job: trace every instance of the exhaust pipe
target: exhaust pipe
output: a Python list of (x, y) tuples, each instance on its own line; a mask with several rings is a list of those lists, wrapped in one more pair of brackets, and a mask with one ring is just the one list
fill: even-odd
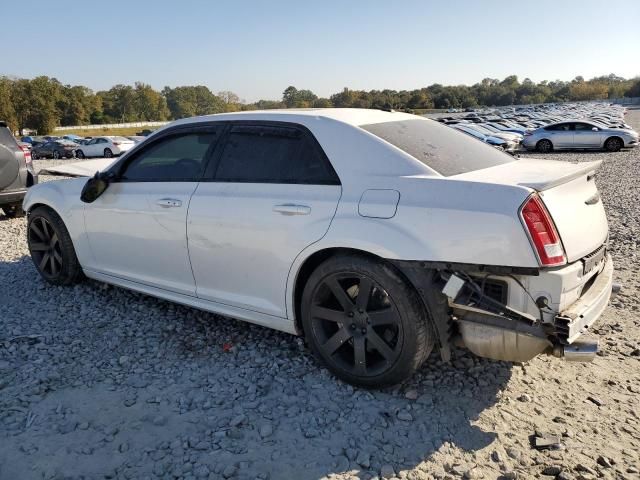
[(556, 345), (553, 350), (553, 355), (560, 358), (564, 358), (566, 361), (579, 362), (589, 362), (593, 361), (598, 351), (598, 340), (593, 341), (577, 341), (569, 345)]

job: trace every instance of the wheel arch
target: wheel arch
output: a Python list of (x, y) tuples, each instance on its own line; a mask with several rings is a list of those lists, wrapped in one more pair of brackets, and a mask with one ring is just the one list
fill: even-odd
[(618, 139), (621, 143), (623, 148), (625, 144), (625, 143), (623, 138), (616, 134), (610, 134), (610, 135), (606, 137), (602, 145), (605, 149), (607, 144), (611, 139)]
[(301, 317), (301, 301), (303, 292), (308, 280), (315, 269), (326, 260), (334, 256), (342, 254), (351, 254), (363, 256), (383, 263), (394, 270), (400, 276), (414, 289), (417, 291), (416, 285), (399, 269), (391, 262), (383, 257), (369, 251), (356, 248), (346, 247), (334, 247), (323, 248), (312, 253), (303, 261), (297, 270), (293, 284), (292, 295), (292, 311), (294, 326), (298, 335), (304, 336)]

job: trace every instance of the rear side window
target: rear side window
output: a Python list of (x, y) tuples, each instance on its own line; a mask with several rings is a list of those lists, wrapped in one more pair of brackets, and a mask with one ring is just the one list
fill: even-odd
[(479, 141), (468, 135), (434, 121), (422, 119), (407, 120), (364, 125), (360, 127), (397, 147), (432, 169), (444, 176), (451, 176), (515, 161), (515, 158)]
[(236, 125), (231, 128), (226, 140), (215, 175), (216, 181), (226, 182), (253, 183), (317, 184), (332, 185), (340, 184), (338, 178), (325, 155), (305, 131), (295, 128), (283, 127)]
[(121, 178), (127, 181), (197, 181), (201, 179), (208, 150), (213, 144), (216, 138), (216, 132), (196, 132), (175, 135), (159, 140), (143, 150), (130, 161), (122, 173)]

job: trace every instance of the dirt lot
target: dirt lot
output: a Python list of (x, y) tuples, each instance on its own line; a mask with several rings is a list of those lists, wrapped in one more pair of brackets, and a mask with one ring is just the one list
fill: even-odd
[[(580, 152), (549, 154), (547, 158), (575, 161), (605, 160), (597, 176), (611, 225), (611, 250), (623, 289), (594, 329), (603, 351), (592, 364), (573, 364), (542, 356), (522, 366), (483, 360), (458, 349), (451, 364), (442, 364), (435, 355), (408, 384), (383, 391), (364, 391), (339, 382), (317, 365), (300, 339), (89, 281), (70, 289), (45, 285), (31, 264), (25, 241), (25, 220), (0, 219), (0, 479), (63, 478), (244, 478), (296, 479), (397, 477), (405, 479), (458, 478), (493, 478), (624, 479), (640, 478), (640, 264), (637, 245), (640, 228), (640, 149), (612, 154)], [(542, 452), (530, 448), (530, 436), (537, 432), (560, 435), (561, 448)], [(628, 122), (640, 130), (640, 110), (629, 113)], [(36, 161), (37, 168), (53, 162)]]

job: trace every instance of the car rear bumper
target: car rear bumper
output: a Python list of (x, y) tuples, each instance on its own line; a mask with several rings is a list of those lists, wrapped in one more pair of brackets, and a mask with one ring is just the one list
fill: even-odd
[(591, 284), (582, 294), (578, 300), (561, 312), (555, 317), (555, 330), (558, 341), (562, 344), (571, 344), (587, 331), (600, 317), (607, 305), (611, 296), (613, 281), (613, 263), (611, 257), (607, 255), (606, 260), (602, 269), (594, 278)]

